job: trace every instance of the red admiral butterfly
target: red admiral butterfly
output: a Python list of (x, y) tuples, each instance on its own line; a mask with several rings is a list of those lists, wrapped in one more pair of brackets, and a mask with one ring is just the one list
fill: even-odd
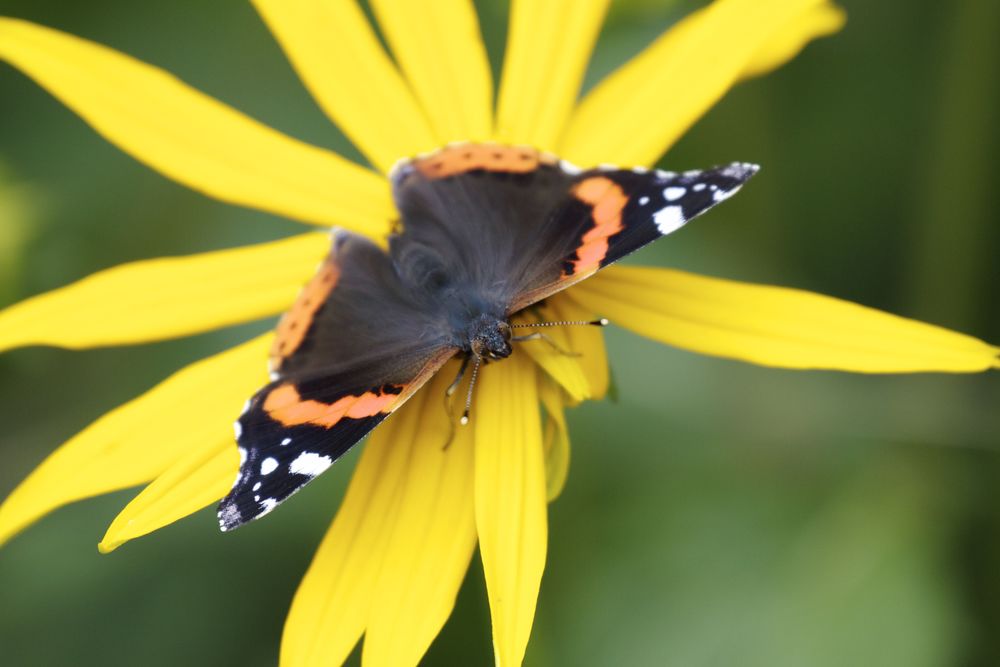
[(679, 174), (641, 169), (599, 168), (583, 171), (551, 155), (528, 148), (483, 144), (460, 144), (396, 165), (390, 176), (402, 229), (389, 238), (388, 252), (362, 236), (335, 230), (331, 252), (279, 325), (271, 355), (272, 381), (251, 398), (235, 426), (242, 464), (233, 488), (218, 508), (221, 528), (228, 531), (265, 514), (322, 472), (400, 406), (447, 361), (457, 355), (478, 364), (510, 356), (514, 340), (510, 319), (518, 312), (590, 276), (603, 267), (668, 233), (735, 193), (759, 168), (745, 163)]

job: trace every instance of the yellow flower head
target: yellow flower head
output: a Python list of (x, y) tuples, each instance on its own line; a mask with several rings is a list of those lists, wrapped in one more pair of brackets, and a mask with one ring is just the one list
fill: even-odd
[[(470, 1), (374, 0), (370, 3), (393, 57), (386, 53), (360, 8), (350, 0), (256, 0), (255, 5), (314, 98), (376, 169), (365, 168), (320, 148), (292, 139), (187, 86), (167, 73), (101, 46), (24, 21), (0, 18), (0, 57), (36, 80), (114, 144), (163, 174), (210, 196), (326, 228), (336, 226), (383, 244), (397, 217), (386, 176), (396, 161), (460, 141), (527, 145), (581, 165), (650, 166), (735, 83), (782, 65), (813, 38), (839, 30), (843, 12), (825, 0), (719, 0), (684, 19), (578, 101), (581, 82), (607, 8), (607, 0), (514, 0), (495, 114), (492, 76)], [(282, 666), (341, 664), (364, 635), (364, 665), (416, 665), (446, 620), (478, 542), (490, 603), (497, 664), (518, 665), (525, 654), (546, 554), (547, 502), (559, 494), (570, 458), (564, 407), (607, 392), (608, 374), (601, 330), (593, 327), (552, 328), (552, 345), (528, 343), (480, 376), (473, 422), (442, 447), (453, 427), (440, 402), (456, 370), (447, 366), (373, 434), (362, 454), (345, 498), (294, 600), (282, 640)], [(549, 299), (543, 310), (522, 317), (574, 322), (601, 316), (652, 339), (694, 351), (784, 368), (823, 368), (862, 372), (974, 372), (998, 367), (997, 349), (974, 338), (807, 292), (727, 281), (660, 269), (613, 267)], [(64, 503), (140, 484), (148, 484), (116, 518), (99, 546), (105, 552), (219, 501), (230, 489), (239, 464), (230, 424), (245, 400), (266, 383), (271, 334), (182, 369), (151, 390), (97, 420), (51, 455), (0, 505), (0, 542)], [(328, 234), (310, 232), (281, 241), (231, 250), (121, 265), (0, 312), (0, 349), (42, 344), (76, 349), (179, 337), (283, 313), (329, 249)]]

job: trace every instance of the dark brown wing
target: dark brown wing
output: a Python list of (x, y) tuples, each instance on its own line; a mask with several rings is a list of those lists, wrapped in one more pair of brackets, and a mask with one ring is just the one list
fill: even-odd
[(680, 174), (642, 169), (626, 170), (600, 168), (582, 171), (552, 156), (529, 148), (482, 144), (459, 144), (397, 166), (392, 175), (395, 200), (403, 218), (403, 232), (391, 242), (394, 256), (421, 255), (422, 262), (408, 262), (412, 266), (424, 266), (424, 274), (441, 274), (447, 297), (463, 300), (473, 309), (483, 306), (511, 314), (589, 276), (600, 269), (679, 227), (735, 193), (758, 169), (746, 163)]
[(234, 487), (218, 507), (221, 529), (230, 530), (265, 514), (318, 475), (405, 402), (457, 351), (438, 311), (425, 309), (425, 299), (401, 282), (387, 254), (363, 237), (337, 232), (332, 252), (279, 326), (272, 357), (273, 381), (258, 392), (250, 401), (235, 425), (242, 463)]

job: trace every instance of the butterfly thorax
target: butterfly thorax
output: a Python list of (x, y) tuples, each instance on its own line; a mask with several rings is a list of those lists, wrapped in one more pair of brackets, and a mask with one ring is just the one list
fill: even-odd
[(482, 314), (470, 321), (466, 330), (466, 339), (463, 346), (463, 351), (476, 356), (485, 361), (505, 359), (512, 353), (511, 341), (511, 326), (506, 320), (486, 314)]

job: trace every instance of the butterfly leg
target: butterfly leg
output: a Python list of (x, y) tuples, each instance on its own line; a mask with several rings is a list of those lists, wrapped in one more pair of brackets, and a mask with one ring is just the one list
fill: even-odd
[(467, 355), (463, 360), (456, 376), (452, 383), (448, 387), (444, 395), (445, 409), (448, 416), (449, 431), (449, 435), (442, 449), (448, 449), (455, 436), (455, 423), (457, 420), (454, 413), (454, 403), (451, 399), (456, 392), (461, 383), (468, 368), (471, 357)]
[(577, 357), (581, 356), (580, 354), (575, 352), (564, 349), (548, 336), (540, 332), (536, 332), (534, 333), (511, 338), (511, 342), (526, 342), (538, 340), (541, 340), (547, 343), (556, 351), (564, 356)]

